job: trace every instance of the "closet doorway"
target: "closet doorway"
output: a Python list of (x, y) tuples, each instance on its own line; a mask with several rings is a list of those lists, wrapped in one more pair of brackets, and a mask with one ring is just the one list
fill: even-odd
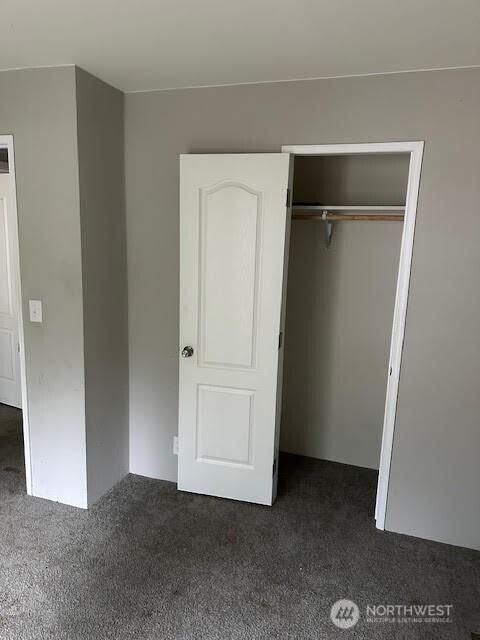
[(375, 514), (377, 528), (384, 529), (398, 389), (405, 325), (423, 142), (284, 146), (282, 151), (293, 155), (294, 172), (286, 324), (282, 421), (279, 447), (282, 451), (375, 469), (379, 471)]
[[(178, 490), (271, 505), (277, 494), (280, 436), (287, 451), (379, 469), (376, 516), (377, 526), (383, 530), (389, 475), (423, 143), (396, 143), (287, 147), (280, 153), (234, 154), (187, 154), (180, 156), (180, 300)], [(340, 307), (342, 319), (329, 324), (336, 332), (329, 332), (343, 351), (330, 357), (319, 340), (328, 338), (328, 314)], [(354, 402), (338, 393), (329, 413), (325, 393), (332, 382), (357, 396)], [(292, 225), (292, 273), (303, 263), (304, 275), (287, 289), (290, 233)], [(284, 344), (293, 344), (294, 360), (287, 358), (284, 391), (283, 434), (281, 428)], [(321, 430), (325, 442), (299, 438), (299, 426)], [(286, 299), (302, 310), (297, 319), (290, 312), (290, 326), (285, 330)], [(368, 287), (367, 270), (387, 296)], [(320, 405), (304, 403), (306, 385)], [(338, 275), (350, 270), (358, 280), (345, 278), (339, 289)], [(379, 309), (370, 328), (365, 310)], [(303, 228), (305, 246), (296, 247)], [(361, 340), (368, 344), (356, 349)], [(371, 375), (372, 384), (364, 384)]]

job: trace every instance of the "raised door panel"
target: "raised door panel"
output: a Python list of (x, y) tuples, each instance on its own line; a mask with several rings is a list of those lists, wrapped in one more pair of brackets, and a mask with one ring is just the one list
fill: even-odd
[(197, 412), (197, 461), (218, 464), (252, 467), (253, 461), (253, 408), (254, 392), (250, 390), (206, 385), (198, 385)]
[(16, 355), (15, 348), (15, 338), (14, 334), (11, 330), (0, 328), (0, 380), (10, 383), (15, 383), (16, 364), (15, 359)]
[(261, 194), (242, 184), (227, 182), (201, 191), (199, 247), (200, 266), (199, 299), (199, 366), (235, 368), (251, 368), (255, 366), (256, 321), (260, 235), (261, 231)]

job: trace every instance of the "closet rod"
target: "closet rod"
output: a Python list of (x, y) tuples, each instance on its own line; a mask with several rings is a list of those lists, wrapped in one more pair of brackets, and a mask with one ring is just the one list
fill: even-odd
[(303, 210), (336, 211), (404, 211), (406, 206), (401, 206), (395, 205), (391, 206), (385, 205), (357, 206), (353, 205), (332, 205), (308, 203), (293, 203), (293, 210)]
[(386, 221), (390, 222), (397, 221), (404, 221), (404, 214), (349, 214), (329, 213), (327, 209), (323, 214), (294, 213), (291, 219), (306, 220), (335, 221)]

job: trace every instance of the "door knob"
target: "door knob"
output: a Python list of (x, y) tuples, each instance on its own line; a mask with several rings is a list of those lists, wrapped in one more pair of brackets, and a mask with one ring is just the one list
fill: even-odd
[(188, 358), (193, 356), (194, 350), (192, 346), (187, 345), (187, 346), (184, 347), (181, 353), (181, 354), (183, 358)]

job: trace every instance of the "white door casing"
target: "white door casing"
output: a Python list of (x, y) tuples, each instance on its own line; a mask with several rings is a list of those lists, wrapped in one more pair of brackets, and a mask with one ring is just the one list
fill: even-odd
[(194, 348), (191, 357), (180, 357), (179, 386), (179, 436), (178, 489), (187, 491), (270, 505), (274, 498), (275, 452), (275, 434), (278, 396), (281, 392), (281, 375), (276, 381), (284, 349), (279, 349), (285, 257), (288, 248), (289, 210), (286, 203), (290, 162), (288, 154), (244, 154), (182, 155), (180, 159), (180, 351), (187, 346)]
[(19, 322), (19, 294), (17, 266), (18, 258), (17, 236), (14, 228), (15, 220), (12, 214), (12, 182), (10, 174), (0, 174), (0, 402), (9, 405), (21, 408), (22, 404), (22, 395), (20, 365)]

